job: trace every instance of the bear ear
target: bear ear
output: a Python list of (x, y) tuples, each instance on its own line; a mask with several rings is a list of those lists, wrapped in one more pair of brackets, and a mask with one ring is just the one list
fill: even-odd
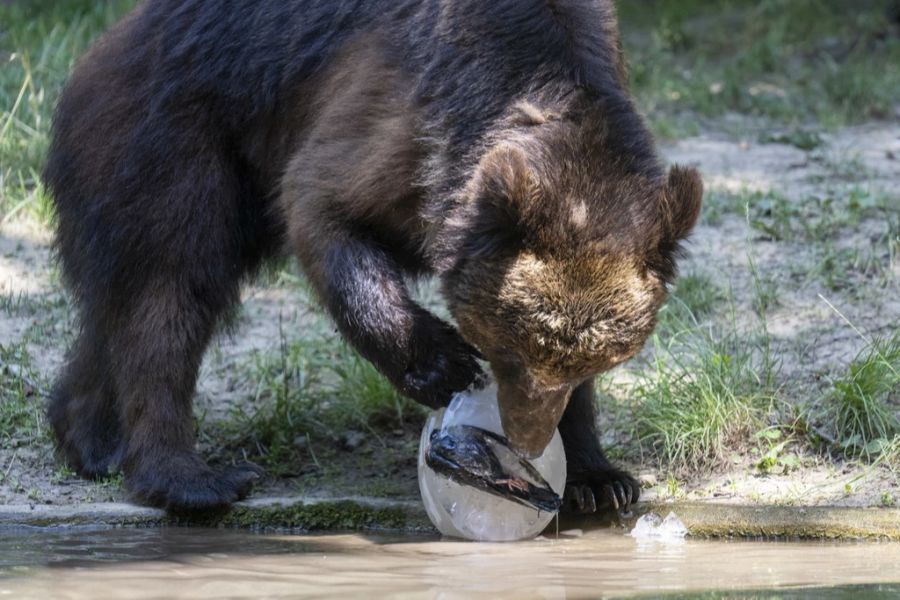
[(504, 251), (512, 251), (522, 246), (527, 229), (526, 224), (534, 210), (538, 187), (536, 178), (528, 163), (527, 157), (521, 149), (510, 146), (501, 146), (490, 151), (481, 159), (478, 171), (470, 186), (469, 192), (471, 199), (465, 224), (465, 242), (462, 248), (469, 257), (484, 257)]
[(703, 186), (701, 178), (696, 169), (673, 166), (670, 171), (659, 201), (658, 223), (659, 231), (655, 247), (651, 247), (646, 264), (667, 282), (672, 282), (677, 271), (676, 260), (679, 256), (680, 244), (690, 233), (698, 219), (702, 202)]
[(505, 217), (510, 226), (521, 223), (534, 206), (539, 190), (538, 182), (522, 149), (510, 146), (501, 146), (490, 151), (481, 161), (476, 193), (482, 202), (488, 205), (496, 212), (498, 217)]
[(677, 166), (671, 167), (662, 200), (663, 244), (676, 244), (688, 236), (698, 220), (702, 203), (703, 189), (703, 183), (700, 174), (696, 169)]

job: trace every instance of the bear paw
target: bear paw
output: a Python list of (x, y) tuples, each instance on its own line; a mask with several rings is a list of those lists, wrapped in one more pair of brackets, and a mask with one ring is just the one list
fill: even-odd
[(465, 390), (483, 378), (483, 372), (477, 360), (480, 356), (477, 350), (465, 341), (452, 326), (432, 317), (424, 331), (417, 332), (415, 359), (405, 372), (399, 385), (401, 392), (416, 401), (431, 408), (440, 408), (448, 405), (454, 394)]
[(250, 462), (218, 470), (209, 467), (197, 456), (168, 458), (154, 463), (152, 467), (139, 469), (135, 474), (126, 474), (125, 484), (132, 495), (141, 503), (162, 508), (173, 513), (187, 513), (227, 509), (235, 502), (246, 498), (256, 481), (260, 480), (263, 470)]
[(567, 482), (564, 494), (563, 505), (567, 512), (575, 514), (588, 514), (613, 510), (617, 512), (619, 516), (626, 517), (631, 516), (631, 508), (637, 501), (640, 495), (640, 485), (629, 473), (615, 469), (604, 469), (585, 473), (581, 473)]

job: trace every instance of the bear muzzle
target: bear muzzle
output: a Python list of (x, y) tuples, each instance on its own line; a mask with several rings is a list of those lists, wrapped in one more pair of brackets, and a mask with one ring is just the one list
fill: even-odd
[(533, 459), (541, 455), (552, 439), (570, 398), (573, 387), (568, 385), (554, 386), (538, 386), (532, 381), (520, 379), (512, 382), (498, 381), (498, 401), (502, 426), (512, 448), (523, 458)]

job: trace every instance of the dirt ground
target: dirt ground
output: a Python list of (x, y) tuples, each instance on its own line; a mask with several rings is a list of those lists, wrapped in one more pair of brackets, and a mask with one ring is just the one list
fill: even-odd
[[(757, 321), (753, 311), (754, 283), (747, 256), (755, 257), (761, 278), (772, 286), (774, 299), (766, 313), (768, 328), (780, 366), (780, 379), (789, 401), (799, 403), (813, 401), (866, 343), (865, 338), (893, 333), (900, 321), (900, 259), (883, 239), (888, 224), (865, 216), (841, 226), (832, 250), (855, 249), (874, 259), (867, 262), (851, 256), (832, 280), (821, 276), (824, 262), (822, 246), (802, 236), (776, 240), (749, 225), (741, 202), (756, 192), (777, 193), (788, 201), (864, 190), (867, 197), (886, 194), (899, 214), (897, 188), (900, 181), (900, 123), (874, 123), (823, 134), (820, 146), (806, 151), (787, 143), (762, 143), (752, 136), (709, 133), (661, 147), (668, 161), (698, 165), (704, 176), (708, 192), (705, 212), (682, 265), (682, 273), (705, 273), (732, 296), (737, 326), (750, 328)], [(736, 456), (731, 467), (674, 481), (652, 464), (631, 464), (645, 485), (647, 498), (674, 498), (750, 504), (877, 506), (887, 497), (900, 497), (897, 475), (885, 468), (835, 460), (803, 450), (800, 467), (762, 474), (748, 456)], [(9, 298), (7, 310), (0, 310), (0, 344), (25, 341), (33, 362), (28, 372), (11, 362), (0, 367), (34, 380), (30, 398), (37, 411), (73, 337), (73, 316), (61, 295), (58, 274), (50, 258), (50, 236), (45, 228), (26, 221), (0, 222), (0, 293)], [(283, 337), (300, 340), (310, 328), (330, 328), (290, 285), (256, 285), (246, 288), (243, 314), (234, 332), (218, 337), (203, 366), (196, 398), (197, 413), (201, 415), (201, 450), (216, 456), (215, 423), (253, 396), (254, 384), (243, 367), (253, 353), (276, 352)], [(255, 495), (356, 493), (408, 498), (416, 496), (415, 451), (418, 434), (412, 426), (375, 439), (363, 432), (335, 442), (335, 448), (310, 457), (316, 468), (300, 467), (288, 477), (268, 478)], [(0, 449), (0, 504), (50, 503), (56, 504), (123, 499), (119, 479), (98, 483), (81, 481), (59, 465), (46, 436), (38, 443)], [(724, 320), (726, 310), (711, 317)]]

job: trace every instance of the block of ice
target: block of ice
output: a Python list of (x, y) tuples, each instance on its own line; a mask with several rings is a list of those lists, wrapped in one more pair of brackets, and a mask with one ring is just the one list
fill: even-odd
[(655, 536), (662, 522), (662, 518), (657, 513), (647, 513), (638, 519), (629, 535), (635, 538), (646, 538)]
[(660, 529), (665, 536), (671, 538), (684, 538), (688, 533), (688, 529), (684, 523), (680, 520), (674, 512), (670, 512), (663, 521), (660, 527)]
[(670, 512), (664, 520), (657, 513), (647, 513), (639, 518), (629, 535), (634, 538), (644, 540), (649, 539), (667, 541), (682, 540), (689, 533), (687, 528), (674, 512)]
[[(482, 541), (512, 541), (533, 538), (545, 528), (555, 515), (566, 480), (565, 452), (558, 431), (541, 456), (531, 461), (521, 461), (502, 443), (504, 435), (500, 422), (496, 385), (482, 390), (459, 393), (447, 408), (432, 413), (424, 426), (419, 448), (418, 471), (420, 492), (428, 515), (435, 527), (446, 536)], [(484, 433), (476, 438), (475, 451), (482, 447), (505, 475), (488, 482), (494, 489), (492, 494), (483, 487), (484, 480), (474, 483), (461, 477), (436, 472), (426, 461), (427, 452), (435, 453), (432, 443), (450, 444), (453, 450), (463, 453), (473, 448), (465, 447), (464, 435)], [(458, 437), (464, 443), (456, 446)]]

